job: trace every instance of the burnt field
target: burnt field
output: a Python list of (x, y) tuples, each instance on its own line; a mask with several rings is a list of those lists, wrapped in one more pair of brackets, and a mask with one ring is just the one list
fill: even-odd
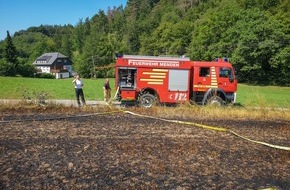
[[(93, 110), (83, 111), (62, 111), (38, 109), (28, 110), (1, 110), (0, 137), (0, 189), (261, 189), (271, 187), (275, 189), (290, 189), (290, 152), (269, 147), (244, 140), (229, 133), (203, 129), (195, 126), (173, 123), (150, 118), (136, 116), (119, 112), (100, 114), (92, 114)], [(261, 120), (257, 119), (224, 119), (212, 117), (208, 118), (172, 116), (163, 115), (163, 118), (184, 120), (203, 124), (231, 129), (241, 135), (257, 140), (290, 147), (290, 122), (286, 119)], [(140, 112), (160, 117), (151, 110)], [(104, 113), (109, 110), (97, 109), (93, 113)]]

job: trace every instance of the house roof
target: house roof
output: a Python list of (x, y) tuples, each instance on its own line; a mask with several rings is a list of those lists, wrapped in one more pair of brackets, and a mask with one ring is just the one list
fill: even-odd
[(54, 52), (52, 53), (46, 53), (36, 59), (33, 63), (35, 65), (48, 65), (48, 66), (53, 64), (54, 61), (58, 58), (68, 58), (68, 57), (58, 52)]

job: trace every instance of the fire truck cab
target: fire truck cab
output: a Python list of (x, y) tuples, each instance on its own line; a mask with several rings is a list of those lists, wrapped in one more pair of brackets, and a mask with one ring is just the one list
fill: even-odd
[(234, 103), (236, 98), (237, 83), (232, 65), (225, 59), (219, 59), (210, 62), (204, 61), (192, 61), (188, 58), (178, 57), (141, 56), (140, 56), (134, 55), (124, 55), (116, 59), (116, 84), (118, 99), (121, 101), (134, 101), (139, 105), (143, 107), (150, 107), (155, 104), (160, 103), (170, 104), (171, 103), (187, 102), (205, 105), (211, 104), (220, 105), (230, 103)]

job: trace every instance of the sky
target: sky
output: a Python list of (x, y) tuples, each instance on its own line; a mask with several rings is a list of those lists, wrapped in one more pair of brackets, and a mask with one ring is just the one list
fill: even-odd
[(9, 31), (11, 35), (20, 30), (25, 30), (30, 27), (34, 26), (47, 25), (63, 25), (67, 24), (76, 25), (79, 20), (80, 19), (90, 18), (99, 12), (99, 10), (103, 10), (106, 12), (108, 7), (112, 8), (115, 6), (117, 7), (121, 5), (126, 6), (127, 0), (0, 0), (0, 41), (5, 39), (7, 35), (7, 31)]

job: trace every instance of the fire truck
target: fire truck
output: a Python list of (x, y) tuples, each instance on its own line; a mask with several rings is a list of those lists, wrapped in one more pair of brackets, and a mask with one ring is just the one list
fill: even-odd
[(187, 102), (204, 105), (223, 105), (235, 102), (236, 98), (237, 82), (233, 68), (227, 59), (218, 59), (214, 61), (192, 61), (188, 58), (184, 57), (171, 57), (149, 56), (127, 55), (117, 56), (116, 63), (116, 79), (115, 84), (117, 91), (117, 99), (124, 102), (133, 101), (142, 107), (146, 107), (147, 108), (157, 104), (169, 104)]

